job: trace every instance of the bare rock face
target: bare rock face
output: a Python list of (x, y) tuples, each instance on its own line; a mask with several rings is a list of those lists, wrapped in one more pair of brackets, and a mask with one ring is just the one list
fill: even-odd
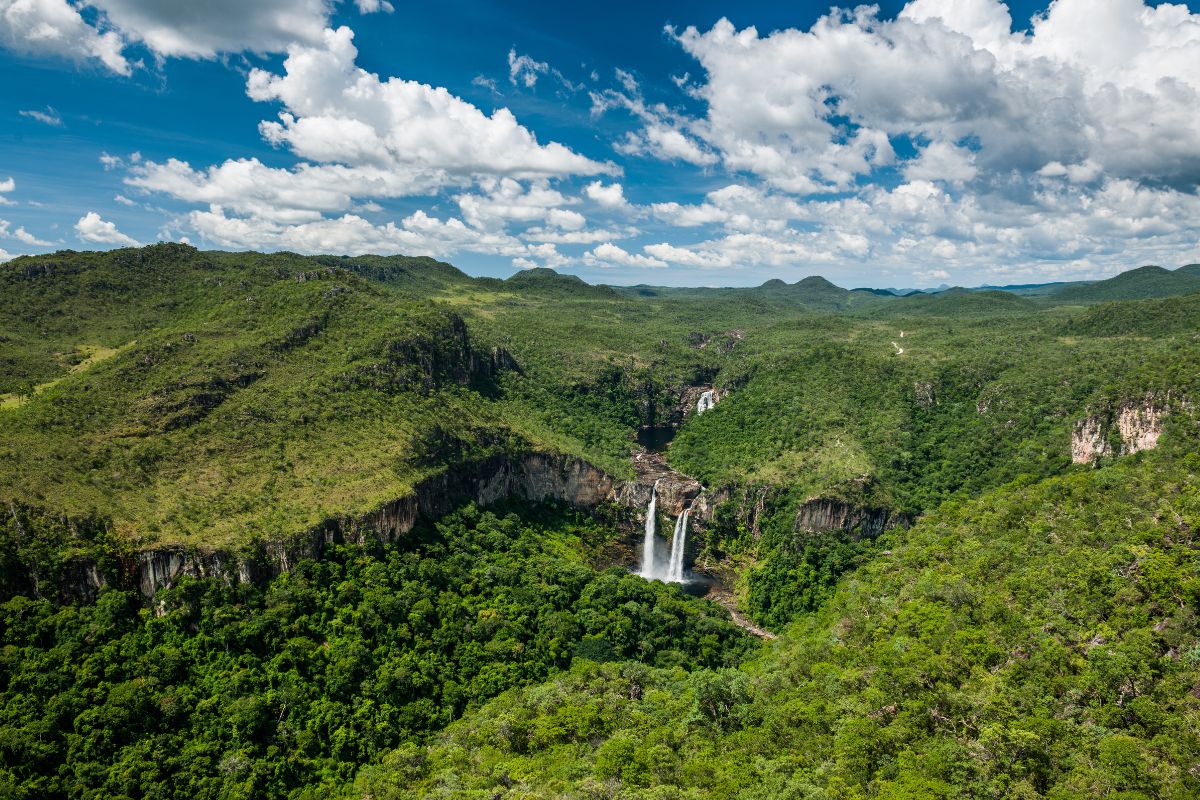
[(675, 517), (682, 513), (701, 493), (703, 488), (700, 482), (670, 468), (661, 454), (647, 451), (640, 451), (633, 456), (633, 463), (637, 477), (634, 482), (636, 488), (628, 487), (624, 489), (621, 496), (631, 500), (630, 505), (644, 507), (649, 503), (651, 489), (657, 485), (657, 505), (659, 513)]
[[(421, 519), (437, 519), (465, 502), (474, 502), (482, 508), (510, 498), (535, 502), (553, 500), (590, 511), (608, 503), (635, 509), (647, 505), (653, 481), (618, 481), (582, 459), (549, 453), (530, 452), (517, 455), (499, 455), (450, 468), (419, 483), (413, 492), (362, 516), (330, 518), (315, 528), (292, 537), (262, 541), (238, 551), (197, 547), (163, 546), (144, 549), (122, 557), (116, 575), (105, 576), (91, 560), (81, 559), (71, 565), (70, 587), (62, 587), (68, 595), (87, 598), (111, 581), (136, 589), (147, 599), (186, 576), (200, 578), (218, 577), (231, 582), (248, 582), (275, 577), (291, 570), (302, 560), (320, 557), (328, 545), (336, 543), (359, 544), (394, 543), (410, 532)], [(669, 508), (682, 504), (689, 487), (668, 477), (661, 488)]]
[(801, 505), (795, 520), (795, 529), (799, 532), (813, 533), (829, 531), (843, 531), (858, 539), (872, 539), (878, 537), (884, 530), (899, 525), (907, 525), (909, 521), (904, 515), (896, 514), (891, 509), (864, 507), (828, 498), (811, 498)]
[(1165, 408), (1158, 407), (1149, 401), (1140, 405), (1127, 404), (1120, 409), (1116, 421), (1123, 445), (1122, 453), (1132, 453), (1155, 448), (1162, 431), (1162, 419), (1166, 412)]
[[(1101, 457), (1126, 455), (1155, 448), (1161, 435), (1163, 422), (1170, 410), (1170, 396), (1164, 399), (1148, 393), (1145, 397), (1126, 401), (1118, 406), (1112, 415), (1092, 415), (1076, 423), (1071, 438), (1071, 453), (1073, 463), (1079, 464), (1092, 463)], [(1114, 453), (1111, 435), (1115, 431), (1120, 442)]]
[(1111, 449), (1106, 438), (1104, 426), (1100, 418), (1092, 416), (1078, 422), (1072, 435), (1071, 446), (1072, 462), (1077, 464), (1084, 463), (1090, 463), (1100, 458), (1111, 454)]
[(923, 408), (930, 408), (937, 404), (936, 395), (936, 391), (933, 383), (928, 381), (914, 381), (914, 393), (917, 404)]

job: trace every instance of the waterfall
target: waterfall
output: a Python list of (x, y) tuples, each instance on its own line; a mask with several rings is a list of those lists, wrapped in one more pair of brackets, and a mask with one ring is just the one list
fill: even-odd
[(656, 515), (658, 482), (656, 481), (652, 490), (651, 498), (647, 510), (640, 575), (649, 580), (660, 580), (666, 582), (683, 583), (683, 565), (686, 546), (687, 528), (690, 508), (684, 509), (675, 522), (668, 563), (665, 574), (656, 562), (656, 546), (657, 520)]
[(668, 573), (666, 578), (667, 582), (683, 583), (683, 563), (686, 544), (687, 527), (690, 508), (683, 510), (676, 522), (671, 547)]
[(647, 512), (643, 549), (641, 576), (650, 579), (655, 577), (655, 565), (654, 561), (655, 551), (656, 513), (657, 488), (658, 482), (656, 481), (652, 489), (652, 493)]
[(710, 389), (701, 394), (696, 407), (697, 414), (701, 414), (715, 406), (714, 391)]

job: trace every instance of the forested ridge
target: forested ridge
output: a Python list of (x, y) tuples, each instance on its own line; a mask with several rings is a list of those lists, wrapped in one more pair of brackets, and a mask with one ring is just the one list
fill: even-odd
[[(0, 267), (0, 797), (27, 798), (863, 798), (1185, 798), (1200, 795), (1200, 568), (1194, 536), (1200, 521), (1200, 334), (1191, 272), (1141, 268), (1099, 283), (912, 294), (842, 289), (818, 278), (744, 289), (599, 288), (547, 270), (479, 280), (432, 259), (238, 254), (165, 246), (20, 258)], [(660, 476), (660, 535), (692, 504), (687, 587), (636, 575), (646, 505)], [(386, 535), (367, 521), (431, 486), (446, 495)], [(703, 595), (707, 587), (779, 638), (756, 639)], [(701, 415), (696, 398), (708, 390), (718, 401)], [(146, 590), (144, 554), (159, 570)]]

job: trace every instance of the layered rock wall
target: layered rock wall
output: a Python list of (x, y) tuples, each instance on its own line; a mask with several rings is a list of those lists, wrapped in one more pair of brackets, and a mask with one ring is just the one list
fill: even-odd
[(618, 481), (582, 459), (547, 453), (527, 453), (516, 455), (500, 455), (450, 468), (419, 483), (413, 492), (364, 515), (335, 517), (297, 536), (260, 541), (239, 550), (167, 545), (151, 547), (121, 556), (116, 574), (106, 576), (91, 559), (79, 556), (70, 563), (62, 593), (82, 599), (91, 598), (111, 580), (138, 591), (147, 598), (185, 576), (245, 582), (267, 579), (289, 571), (302, 560), (320, 557), (329, 544), (340, 543), (364, 545), (394, 543), (410, 532), (421, 519), (435, 519), (470, 501), (484, 507), (506, 500), (559, 501), (579, 509), (592, 510), (608, 503), (636, 508), (643, 496), (648, 504), (650, 489), (634, 481)]
[(1106, 415), (1091, 415), (1077, 422), (1072, 432), (1070, 447), (1073, 464), (1092, 463), (1103, 457), (1126, 455), (1155, 448), (1161, 435), (1164, 420), (1170, 411), (1170, 397), (1161, 398), (1154, 394), (1148, 394), (1144, 397), (1126, 401), (1120, 404), (1113, 413)]

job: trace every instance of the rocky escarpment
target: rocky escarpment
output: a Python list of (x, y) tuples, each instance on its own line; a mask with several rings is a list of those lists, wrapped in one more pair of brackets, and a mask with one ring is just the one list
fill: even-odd
[[(108, 584), (138, 590), (147, 600), (184, 577), (213, 578), (238, 583), (265, 581), (291, 570), (302, 560), (319, 558), (331, 544), (352, 544), (364, 546), (395, 543), (408, 535), (421, 520), (435, 520), (468, 501), (484, 507), (507, 500), (558, 501), (578, 509), (603, 514), (625, 534), (619, 546), (635, 550), (644, 528), (646, 510), (656, 486), (660, 530), (669, 531), (684, 509), (689, 510), (690, 530), (685, 564), (697, 571), (720, 575), (720, 564), (711, 563), (712, 553), (701, 559), (718, 506), (732, 500), (747, 521), (747, 529), (757, 536), (759, 518), (773, 505), (769, 490), (704, 489), (700, 482), (670, 468), (660, 453), (640, 451), (632, 458), (636, 476), (630, 480), (617, 479), (579, 458), (538, 452), (500, 454), (458, 464), (420, 482), (412, 492), (365, 514), (337, 516), (295, 536), (266, 539), (235, 549), (159, 545), (102, 559), (81, 553), (82, 547), (52, 575), (30, 575), (20, 582), (37, 594), (56, 594), (68, 599), (89, 600)], [(907, 519), (885, 508), (868, 508), (825, 498), (812, 498), (801, 505), (794, 521), (797, 533), (839, 530), (857, 537), (873, 537), (896, 524), (907, 524)], [(70, 542), (101, 541), (104, 531), (90, 531), (81, 537), (74, 522), (70, 531), (64, 526), (62, 546)], [(112, 542), (94, 552), (113, 552)]]
[(1091, 415), (1075, 423), (1071, 438), (1071, 450), (1072, 462), (1078, 464), (1093, 463), (1104, 457), (1126, 455), (1155, 448), (1161, 435), (1164, 420), (1170, 412), (1172, 404), (1170, 395), (1160, 396), (1151, 392), (1143, 397), (1123, 402), (1110, 413)]
[(891, 527), (908, 525), (911, 521), (907, 516), (885, 507), (868, 507), (828, 498), (812, 498), (803, 503), (798, 510), (795, 519), (795, 528), (798, 532), (811, 533), (830, 531), (843, 531), (855, 539), (873, 539)]
[(632, 460), (637, 478), (624, 488), (623, 497), (629, 504), (644, 508), (649, 502), (652, 488), (657, 487), (657, 509), (660, 514), (676, 517), (700, 495), (703, 489), (701, 482), (680, 473), (668, 466), (662, 454), (641, 449), (633, 455)]
[[(135, 589), (148, 599), (185, 576), (215, 578), (236, 582), (266, 580), (288, 571), (304, 559), (319, 558), (329, 545), (339, 543), (366, 545), (394, 543), (410, 532), (420, 520), (433, 520), (470, 501), (485, 507), (505, 500), (558, 501), (582, 510), (611, 512), (614, 523), (632, 529), (639, 525), (637, 510), (651, 490), (637, 481), (620, 481), (581, 459), (552, 453), (529, 452), (521, 454), (502, 454), (458, 465), (421, 481), (412, 492), (363, 515), (332, 517), (314, 528), (292, 537), (262, 540), (238, 549), (227, 549), (165, 545), (149, 547), (108, 559), (79, 554), (69, 557), (56, 573), (53, 588), (35, 574), (22, 576), (21, 583), (28, 584), (35, 594), (55, 594), (86, 601), (108, 584)], [(78, 538), (64, 527), (64, 537)]]
[(634, 458), (636, 478), (620, 480), (579, 458), (543, 452), (507, 453), (461, 463), (420, 481), (412, 492), (363, 515), (339, 515), (295, 536), (262, 539), (235, 549), (177, 545), (157, 545), (130, 551), (110, 538), (102, 542), (104, 525), (97, 523), (80, 536), (78, 521), (53, 521), (53, 527), (60, 528), (58, 548), (75, 552), (51, 573), (42, 574), (13, 562), (8, 569), (26, 572), (19, 581), (22, 591), (77, 600), (91, 600), (106, 585), (138, 590), (147, 600), (184, 577), (221, 579), (238, 584), (268, 580), (292, 569), (302, 560), (318, 558), (332, 544), (377, 545), (401, 541), (422, 520), (435, 520), (468, 501), (484, 507), (508, 500), (557, 501), (585, 511), (603, 514), (627, 535), (625, 545), (633, 545), (643, 529), (651, 493), (658, 485), (658, 507), (662, 525), (691, 507), (696, 526), (702, 528), (713, 512), (700, 483), (669, 468), (659, 454), (641, 451)]

